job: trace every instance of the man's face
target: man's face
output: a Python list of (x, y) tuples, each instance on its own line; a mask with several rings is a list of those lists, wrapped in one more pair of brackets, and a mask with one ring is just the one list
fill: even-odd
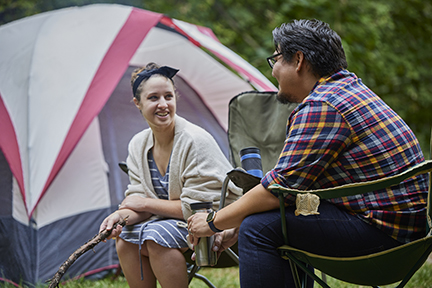
[[(290, 103), (298, 103), (302, 101), (296, 93), (298, 93), (299, 78), (298, 77), (296, 61), (294, 60), (287, 62), (281, 54), (275, 58), (276, 62), (274, 64), (272, 72), (272, 76), (275, 77), (278, 82), (279, 86), (279, 90), (277, 96), (277, 98), (280, 102), (285, 104)], [(279, 53), (276, 50), (275, 54)]]

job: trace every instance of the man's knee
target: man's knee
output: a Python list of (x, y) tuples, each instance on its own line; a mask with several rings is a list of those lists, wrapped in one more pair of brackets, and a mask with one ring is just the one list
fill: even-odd
[(262, 224), (260, 223), (262, 219), (260, 214), (253, 214), (248, 216), (242, 221), (239, 232), (239, 241), (245, 242), (246, 241), (251, 242), (249, 241), (254, 241), (260, 236), (262, 228)]

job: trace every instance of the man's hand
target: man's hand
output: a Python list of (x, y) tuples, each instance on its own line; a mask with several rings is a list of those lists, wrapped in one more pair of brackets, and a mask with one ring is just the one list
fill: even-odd
[[(215, 238), (214, 243), (212, 249), (213, 251), (217, 252), (217, 257), (219, 258), (222, 252), (230, 247), (236, 243), (238, 239), (238, 228), (231, 228), (233, 229), (224, 230), (223, 232), (217, 233), (215, 234)], [(195, 262), (196, 258), (195, 252), (194, 252), (191, 257), (191, 258)], [(189, 239), (192, 238), (190, 237), (192, 236), (188, 235)]]
[(215, 235), (215, 239), (214, 244), (212, 249), (217, 252), (218, 258), (222, 252), (230, 247), (236, 243), (238, 239), (238, 232), (239, 228), (231, 228), (233, 229), (229, 229), (222, 231), (224, 232), (216, 233)]

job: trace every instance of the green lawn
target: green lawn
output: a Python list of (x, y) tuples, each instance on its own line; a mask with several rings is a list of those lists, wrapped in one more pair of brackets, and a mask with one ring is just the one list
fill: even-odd
[[(220, 269), (202, 268), (200, 273), (209, 279), (216, 287), (223, 288), (231, 288), (240, 287), (238, 277), (238, 268), (224, 268)], [(96, 281), (81, 279), (68, 282), (61, 285), (59, 287), (70, 288), (128, 288), (125, 278), (121, 276), (114, 279), (110, 276), (104, 279)], [(425, 263), (409, 282), (406, 287), (409, 288), (428, 288), (432, 287), (432, 263)], [(339, 281), (327, 276), (327, 282), (331, 287), (340, 288), (355, 288), (366, 287), (362, 286), (354, 285)], [(207, 287), (203, 282), (198, 279), (194, 279), (189, 287), (194, 288), (203, 288)], [(5, 288), (16, 288), (14, 285), (6, 283), (0, 282), (0, 287)], [(385, 288), (395, 287), (397, 285), (382, 286)], [(38, 288), (47, 287), (46, 285), (39, 285)], [(316, 283), (314, 287), (321, 287)], [(22, 287), (27, 287), (26, 285), (22, 285)]]

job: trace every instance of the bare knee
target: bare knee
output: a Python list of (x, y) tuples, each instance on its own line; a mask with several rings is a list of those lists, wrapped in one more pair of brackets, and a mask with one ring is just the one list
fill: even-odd
[(138, 245), (136, 244), (131, 243), (124, 240), (119, 237), (117, 237), (116, 240), (116, 247), (117, 253), (119, 256), (122, 255), (126, 255), (132, 253), (133, 253), (136, 255), (138, 247)]

